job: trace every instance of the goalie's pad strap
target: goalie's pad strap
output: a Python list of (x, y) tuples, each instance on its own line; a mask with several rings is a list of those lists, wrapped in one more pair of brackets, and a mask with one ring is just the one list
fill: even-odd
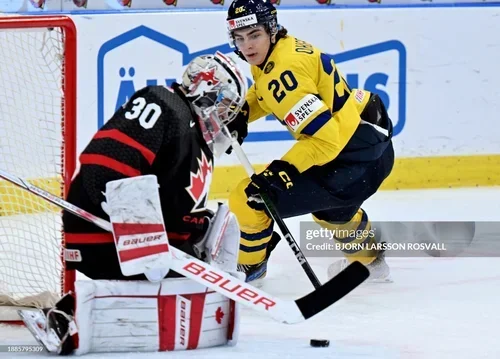
[(238, 332), (238, 318), (235, 303), (219, 293), (208, 291), (206, 287), (185, 278), (166, 279), (159, 283), (152, 283), (145, 281), (76, 281), (77, 304), (75, 316), (79, 332), (79, 347), (75, 354), (82, 354), (92, 352), (149, 352), (194, 349), (236, 343)]

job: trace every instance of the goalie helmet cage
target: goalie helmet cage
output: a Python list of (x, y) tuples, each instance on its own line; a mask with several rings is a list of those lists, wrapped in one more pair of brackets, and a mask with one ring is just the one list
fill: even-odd
[[(22, 176), (38, 186), (59, 196), (66, 196), (76, 162), (76, 28), (68, 16), (5, 16), (0, 13), (0, 165), (2, 169), (18, 176)], [(62, 210), (0, 179), (0, 322), (20, 321), (15, 307), (45, 307), (53, 305), (63, 293), (73, 289), (75, 278), (75, 271), (66, 271), (63, 253), (64, 237), (62, 229)]]

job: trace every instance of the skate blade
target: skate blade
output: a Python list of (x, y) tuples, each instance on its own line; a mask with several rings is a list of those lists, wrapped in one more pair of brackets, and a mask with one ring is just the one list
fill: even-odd
[(57, 353), (59, 349), (61, 343), (56, 333), (54, 333), (51, 329), (48, 334), (45, 329), (45, 327), (47, 324), (45, 315), (42, 310), (19, 310), (18, 313), (27, 328), (32, 334), (39, 344), (41, 344), (45, 349), (47, 351), (51, 353)]

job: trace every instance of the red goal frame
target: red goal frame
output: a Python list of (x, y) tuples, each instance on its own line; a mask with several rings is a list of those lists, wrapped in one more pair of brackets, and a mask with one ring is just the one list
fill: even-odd
[[(63, 53), (62, 82), (63, 98), (61, 118), (61, 126), (63, 133), (63, 145), (61, 149), (62, 161), (63, 170), (61, 174), (63, 180), (60, 196), (66, 198), (72, 176), (76, 166), (76, 134), (77, 128), (76, 124), (77, 110), (76, 98), (77, 88), (77, 32), (76, 27), (72, 19), (67, 16), (22, 16), (0, 15), (0, 31), (7, 29), (14, 30), (44, 28), (61, 28), (63, 35)], [(63, 251), (65, 243), (64, 234), (62, 231), (61, 258), (63, 269), (61, 275), (61, 294), (74, 290), (75, 274), (75, 270), (67, 270)]]

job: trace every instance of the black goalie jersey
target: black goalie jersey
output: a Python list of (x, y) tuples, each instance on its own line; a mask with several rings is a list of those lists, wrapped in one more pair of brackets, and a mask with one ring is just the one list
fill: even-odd
[[(213, 171), (213, 157), (200, 132), (197, 118), (185, 96), (178, 90), (173, 91), (163, 86), (150, 86), (136, 92), (126, 105), (119, 109), (113, 116), (94, 136), (79, 158), (80, 167), (70, 186), (67, 201), (104, 219), (109, 218), (101, 207), (107, 182), (128, 177), (152, 174), (157, 175), (165, 225), (172, 245), (183, 248), (182, 242), (187, 241), (194, 235), (201, 235), (204, 225), (208, 192)], [(113, 239), (111, 234), (86, 221), (67, 213), (63, 213), (63, 221), (67, 248), (85, 248), (85, 245), (113, 243)]]

